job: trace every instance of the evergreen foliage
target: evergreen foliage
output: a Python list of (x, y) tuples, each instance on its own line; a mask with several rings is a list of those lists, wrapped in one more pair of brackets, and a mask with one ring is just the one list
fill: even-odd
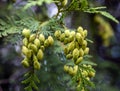
[[(54, 35), (55, 32), (59, 30), (60, 32), (64, 32), (67, 28), (66, 28), (64, 23), (64, 19), (69, 12), (75, 11), (91, 13), (95, 13), (100, 14), (112, 20), (117, 23), (118, 23), (118, 19), (117, 21), (112, 15), (105, 11), (102, 10), (106, 8), (107, 7), (96, 7), (94, 8), (89, 6), (89, 4), (88, 0), (69, 0), (71, 1), (65, 0), (28, 0), (28, 1), (24, 7), (19, 10), (16, 9), (15, 12), (16, 10), (15, 14), (11, 14), (13, 15), (13, 17), (8, 16), (0, 19), (0, 37), (9, 37), (9, 35), (20, 35), (22, 39), (22, 30), (25, 28), (30, 29), (31, 32), (36, 34), (36, 36), (39, 34), (43, 34), (45, 37), (46, 39), (48, 36), (52, 36), (54, 40), (54, 45), (49, 48), (46, 48), (44, 52), (45, 54), (45, 56), (42, 62), (42, 67), (38, 72), (34, 69), (33, 68), (33, 64), (30, 65), (28, 72), (25, 73), (24, 77), (25, 79), (21, 82), (26, 85), (25, 90), (28, 91), (33, 91), (33, 89), (37, 90), (41, 89), (42, 90), (46, 90), (46, 86), (47, 87), (49, 87), (47, 89), (51, 89), (48, 91), (54, 91), (54, 88), (61, 88), (57, 90), (60, 91), (63, 89), (63, 91), (64, 91), (69, 88), (69, 89), (73, 89), (77, 91), (89, 91), (89, 87), (95, 87), (94, 83), (92, 82), (90, 78), (94, 77), (95, 73), (95, 71), (93, 67), (91, 67), (96, 65), (96, 64), (90, 61), (90, 55), (84, 55), (83, 57), (83, 61), (78, 64), (77, 63), (78, 69), (77, 73), (73, 76), (70, 76), (64, 73), (63, 70), (63, 65), (66, 64), (71, 67), (73, 67), (77, 64), (74, 63), (74, 60), (70, 60), (66, 59), (66, 56), (64, 52), (63, 53), (64, 46), (65, 48), (67, 44), (63, 44), (65, 43), (59, 41)], [(33, 13), (28, 13), (30, 8), (33, 6), (42, 6), (44, 2), (45, 3), (51, 3), (54, 2), (58, 8), (58, 13), (50, 19), (47, 20), (43, 22), (42, 19), (40, 20), (36, 18), (37, 15), (31, 11)], [(85, 40), (91, 42), (93, 42), (91, 40), (87, 39)], [(37, 86), (38, 83), (40, 83), (41, 87)], [(67, 83), (67, 87), (66, 85), (64, 86), (65, 83)], [(77, 31), (75, 30), (69, 30), (72, 31)], [(13, 37), (14, 36), (11, 36), (11, 40)], [(60, 14), (60, 13), (62, 13), (61, 17)], [(87, 73), (91, 73), (90, 75)], [(72, 81), (70, 80), (71, 78), (72, 80)], [(45, 83), (46, 85), (43, 84)], [(61, 87), (63, 86), (64, 88)], [(45, 78), (44, 76), (45, 74)]]

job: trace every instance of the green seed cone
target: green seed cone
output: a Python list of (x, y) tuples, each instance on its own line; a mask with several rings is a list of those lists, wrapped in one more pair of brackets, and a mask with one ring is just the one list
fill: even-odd
[(67, 44), (69, 41), (68, 37), (67, 39), (66, 37), (63, 42), (65, 43), (63, 44)]
[(76, 33), (76, 38), (79, 44), (82, 45), (83, 39), (83, 38), (80, 33)]
[(35, 40), (36, 36), (36, 34), (31, 34), (29, 38), (29, 42), (33, 42)]
[(41, 64), (37, 61), (34, 61), (34, 69), (39, 70), (41, 68)]
[(37, 54), (37, 57), (40, 62), (43, 58), (44, 54), (42, 50), (40, 48)]
[(73, 54), (73, 59), (76, 60), (78, 59), (79, 55), (79, 51), (76, 47), (73, 51), (72, 56)]
[(67, 59), (71, 59), (72, 58), (72, 54), (67, 54), (66, 57)]
[(40, 46), (40, 41), (37, 37), (34, 41), (34, 43), (37, 47), (38, 49)]
[(70, 36), (70, 31), (69, 30), (65, 30), (65, 35), (66, 37)]
[(55, 30), (54, 36), (57, 38), (59, 38), (61, 34), (61, 31), (57, 30), (56, 32)]
[(47, 47), (50, 45), (49, 42), (49, 40), (47, 38), (44, 42), (44, 46)]
[(88, 76), (88, 72), (84, 70), (82, 73), (83, 76), (86, 77)]
[(78, 42), (75, 42), (75, 46), (78, 50), (80, 47), (80, 46)]
[(77, 74), (78, 68), (78, 66), (76, 64), (73, 68), (72, 76), (73, 74), (73, 76)]
[(27, 54), (29, 50), (26, 46), (22, 46), (22, 52), (24, 55), (28, 55)]
[(70, 34), (70, 35), (75, 36), (75, 31), (71, 31)]
[(48, 40), (50, 45), (53, 45), (54, 41), (51, 35), (50, 37), (49, 35)]
[(36, 56), (37, 55), (33, 55), (33, 60), (34, 62), (39, 60), (38, 59)]
[(88, 77), (90, 77), (90, 78), (95, 76), (95, 72), (92, 71), (88, 73)]
[(64, 52), (66, 56), (69, 52), (68, 48), (66, 47), (65, 46), (64, 51)]
[(45, 39), (45, 36), (42, 34), (40, 34), (39, 37), (40, 42), (44, 43)]
[(71, 67), (69, 67), (68, 73), (71, 75), (73, 75), (73, 68)]
[(29, 50), (32, 44), (31, 42), (27, 44), (29, 45), (27, 46)]
[(73, 51), (75, 47), (75, 43), (73, 42), (71, 42), (68, 46), (68, 51)]
[(61, 4), (63, 5), (61, 6), (66, 6), (68, 2), (68, 0), (63, 0)]
[(85, 30), (83, 31), (84, 37), (84, 38), (87, 37), (88, 33), (87, 30)]
[(75, 65), (73, 68), (76, 73), (77, 73), (78, 69), (78, 65)]
[(83, 27), (82, 29), (81, 25), (79, 28), (78, 26), (77, 32), (81, 34), (82, 37), (84, 37)]
[(87, 42), (88, 41), (84, 40), (82, 46), (82, 47), (84, 50), (87, 46)]
[(63, 42), (65, 38), (65, 33), (62, 33), (60, 36), (60, 41)]
[(89, 48), (87, 46), (84, 51), (84, 53), (86, 56), (89, 52)]
[(82, 63), (83, 57), (79, 57), (75, 62), (76, 65), (78, 65), (81, 61)]
[(27, 58), (28, 56), (29, 60), (32, 56), (32, 50), (29, 49), (26, 55)]
[(31, 67), (30, 66), (30, 65), (28, 61), (27, 62), (25, 58), (21, 63), (25, 68)]
[(69, 68), (69, 66), (65, 65), (64, 66), (64, 71), (67, 72), (68, 72)]
[(24, 36), (27, 38), (31, 37), (30, 36), (30, 30), (28, 29), (23, 29), (22, 34)]
[(70, 42), (74, 41), (75, 37), (75, 31), (71, 31), (73, 32), (70, 32), (69, 41)]
[(45, 49), (45, 47), (44, 46), (40, 46), (40, 48), (43, 52)]
[(82, 57), (84, 54), (84, 52), (82, 48), (81, 49), (80, 47), (79, 52), (80, 57)]
[(24, 46), (27, 46), (28, 44), (28, 39), (26, 38), (25, 37), (22, 41)]
[(31, 44), (30, 46), (30, 50), (31, 48), (33, 52), (36, 53), (38, 49), (36, 45), (35, 44)]
[(75, 41), (74, 40), (74, 36), (70, 35), (69, 38), (69, 42)]
[(77, 29), (77, 32), (82, 31), (83, 31), (83, 29), (80, 25)]

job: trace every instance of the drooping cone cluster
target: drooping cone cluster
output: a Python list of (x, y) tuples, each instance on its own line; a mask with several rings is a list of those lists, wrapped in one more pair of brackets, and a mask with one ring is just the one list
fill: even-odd
[[(64, 43), (65, 47), (64, 49), (64, 53), (67, 59), (71, 59), (73, 60), (75, 65), (73, 66), (68, 65), (64, 65), (64, 71), (68, 73), (69, 75), (74, 76), (77, 74), (78, 70), (80, 70), (81, 75), (87, 80), (88, 80), (92, 77), (94, 77), (95, 73), (92, 69), (92, 66), (88, 65), (84, 65), (84, 69), (79, 67), (79, 65), (77, 65), (83, 61), (84, 54), (85, 55), (87, 55), (89, 52), (89, 48), (87, 46), (86, 35), (87, 37), (87, 30), (83, 30), (83, 28), (81, 27), (77, 27), (79, 28), (75, 31), (65, 30), (63, 33), (60, 31), (59, 30), (54, 33), (56, 34), (54, 34), (56, 38), (60, 41)], [(82, 78), (78, 78), (77, 84), (79, 88), (79, 86), (81, 81), (79, 80)]]
[(44, 55), (43, 51), (45, 50), (45, 46), (46, 47), (53, 45), (54, 41), (52, 37), (50, 36), (49, 35), (47, 39), (44, 38), (46, 37), (42, 34), (40, 34), (38, 35), (33, 33), (32, 35), (29, 29), (23, 29), (22, 34), (24, 37), (23, 41), (22, 52), (25, 56), (24, 60), (21, 61), (23, 62), (21, 62), (23, 66), (27, 68), (31, 66), (35, 68), (33, 69), (39, 70), (41, 66), (41, 65), (40, 61), (42, 60)]
[(66, 44), (65, 49), (64, 47), (64, 52), (66, 56), (67, 59), (73, 59), (75, 64), (79, 64), (83, 59), (83, 56), (88, 54), (89, 52), (89, 48), (87, 46), (86, 35), (87, 37), (87, 30), (83, 30), (83, 28), (82, 27), (78, 27), (77, 31), (75, 32), (76, 31), (65, 30), (64, 33), (60, 33), (62, 32), (60, 31), (59, 30), (54, 33), (56, 34), (54, 34), (56, 38), (65, 44)]
[(74, 65), (72, 68), (72, 66), (64, 65), (64, 71), (71, 75), (72, 76), (76, 75), (76, 74), (78, 70), (78, 65)]

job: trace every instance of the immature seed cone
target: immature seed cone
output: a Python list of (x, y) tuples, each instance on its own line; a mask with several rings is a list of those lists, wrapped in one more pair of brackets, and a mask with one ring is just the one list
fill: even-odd
[(89, 81), (90, 81), (90, 78), (88, 77), (85, 78)]
[(95, 72), (92, 71), (88, 73), (88, 77), (90, 77), (90, 78), (95, 76)]
[(67, 44), (69, 41), (68, 37), (67, 39), (66, 37), (63, 42), (65, 43), (63, 44)]
[(70, 31), (69, 30), (65, 30), (65, 35), (66, 37), (70, 36)]
[(75, 42), (75, 46), (78, 50), (80, 47), (78, 42)]
[(50, 37), (49, 35), (48, 40), (50, 45), (53, 45), (54, 41), (51, 35)]
[(26, 68), (28, 68), (30, 66), (29, 62), (25, 59), (20, 63)]
[(75, 41), (74, 40), (74, 36), (70, 35), (69, 38), (69, 42)]
[(77, 66), (81, 61), (82, 63), (83, 58), (84, 57), (80, 57), (75, 61), (74, 61)]
[(66, 6), (68, 2), (68, 0), (63, 0), (61, 4), (63, 5), (61, 6)]
[(85, 69), (82, 73), (83, 76), (86, 77), (88, 76), (88, 73)]
[(72, 42), (68, 45), (68, 51), (70, 51), (74, 50), (75, 46), (75, 44), (76, 43)]
[(76, 60), (78, 59), (79, 55), (79, 51), (76, 47), (73, 51), (72, 56), (73, 54), (73, 59)]
[(80, 57), (82, 57), (84, 54), (84, 52), (82, 48), (81, 49), (80, 47), (79, 52)]
[(49, 46), (49, 40), (47, 38), (44, 42), (44, 46), (47, 47)]
[(73, 32), (70, 32), (69, 40), (70, 42), (74, 41), (75, 35), (75, 31), (71, 31)]
[(29, 42), (33, 42), (35, 40), (36, 36), (36, 34), (31, 34), (29, 38)]
[(87, 30), (85, 30), (83, 31), (84, 37), (86, 37), (88, 33)]
[(44, 43), (45, 39), (45, 36), (42, 34), (40, 34), (39, 37), (40, 42)]
[(43, 52), (45, 49), (45, 47), (44, 46), (40, 46), (40, 48)]
[(26, 38), (25, 37), (22, 41), (24, 46), (27, 46), (28, 44), (28, 39)]
[(24, 55), (28, 55), (27, 54), (29, 50), (26, 46), (22, 46), (22, 52)]
[(71, 75), (73, 75), (73, 68), (71, 67), (69, 67), (69, 69), (68, 73)]
[(39, 60), (38, 59), (36, 56), (37, 55), (33, 55), (33, 60), (34, 62)]
[(89, 48), (87, 46), (84, 51), (84, 53), (86, 56), (89, 52)]
[(40, 41), (37, 37), (34, 41), (34, 43), (37, 47), (38, 49), (40, 46)]
[(62, 33), (60, 36), (60, 41), (63, 42), (65, 38), (65, 33)]
[(44, 55), (42, 50), (40, 48), (37, 54), (37, 57), (40, 62), (42, 60)]
[(30, 34), (30, 30), (28, 29), (23, 29), (22, 34), (24, 36), (27, 38), (29, 38)]
[(68, 72), (69, 68), (69, 66), (65, 65), (64, 66), (64, 71), (67, 72)]
[(75, 36), (75, 31), (71, 31), (70, 34), (70, 35)]
[(73, 68), (76, 73), (77, 73), (78, 69), (78, 65), (75, 65)]
[(78, 41), (81, 37), (81, 34), (80, 33), (76, 33), (76, 38)]
[(82, 47), (84, 50), (87, 46), (87, 42), (88, 41), (84, 40), (82, 46)]
[(28, 57), (30, 59), (32, 55), (32, 50), (29, 49), (26, 55), (26, 57)]
[(77, 32), (82, 31), (83, 31), (83, 29), (80, 25), (77, 29)]
[(29, 45), (27, 47), (29, 50), (32, 44), (31, 42), (27, 44)]
[(76, 33), (76, 38), (79, 44), (81, 45), (83, 41), (83, 39), (80, 33)]
[(57, 38), (59, 38), (61, 34), (61, 31), (57, 30), (56, 32), (55, 30), (54, 36)]
[(41, 68), (41, 64), (37, 61), (34, 61), (34, 69), (39, 70)]
[(64, 52), (66, 56), (69, 52), (68, 48), (66, 47), (65, 46), (64, 51)]
[(36, 45), (35, 44), (31, 44), (30, 46), (30, 50), (31, 48), (35, 54), (36, 53), (38, 49)]
[(83, 29), (80, 25), (80, 27), (78, 27), (77, 32), (81, 34), (81, 36), (85, 37), (84, 36)]
[(71, 59), (72, 58), (72, 54), (67, 54), (66, 57), (67, 59)]
[(76, 75), (76, 74), (78, 70), (78, 66), (76, 64), (73, 68), (73, 75), (72, 73), (73, 76)]

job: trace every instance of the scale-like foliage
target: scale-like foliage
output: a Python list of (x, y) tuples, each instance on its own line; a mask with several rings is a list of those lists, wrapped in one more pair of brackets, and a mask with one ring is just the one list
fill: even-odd
[(37, 6), (36, 5), (40, 6), (45, 2), (46, 3), (50, 3), (54, 0), (40, 0), (32, 1), (34, 0), (29, 0), (25, 6), (24, 5), (24, 9), (27, 9), (33, 6)]
[(116, 19), (109, 13), (105, 11), (103, 11), (101, 10), (107, 8), (105, 7), (94, 7), (96, 8), (91, 8), (84, 10), (84, 12), (91, 13), (101, 14), (102, 15), (108, 18), (117, 23), (118, 23), (120, 22)]
[(20, 33), (20, 30), (17, 30), (21, 27), (18, 26), (18, 27), (12, 23), (12, 19), (11, 18), (7, 19), (6, 17), (6, 20), (4, 20), (0, 19), (0, 37), (4, 37), (9, 35), (7, 34), (11, 34)]

